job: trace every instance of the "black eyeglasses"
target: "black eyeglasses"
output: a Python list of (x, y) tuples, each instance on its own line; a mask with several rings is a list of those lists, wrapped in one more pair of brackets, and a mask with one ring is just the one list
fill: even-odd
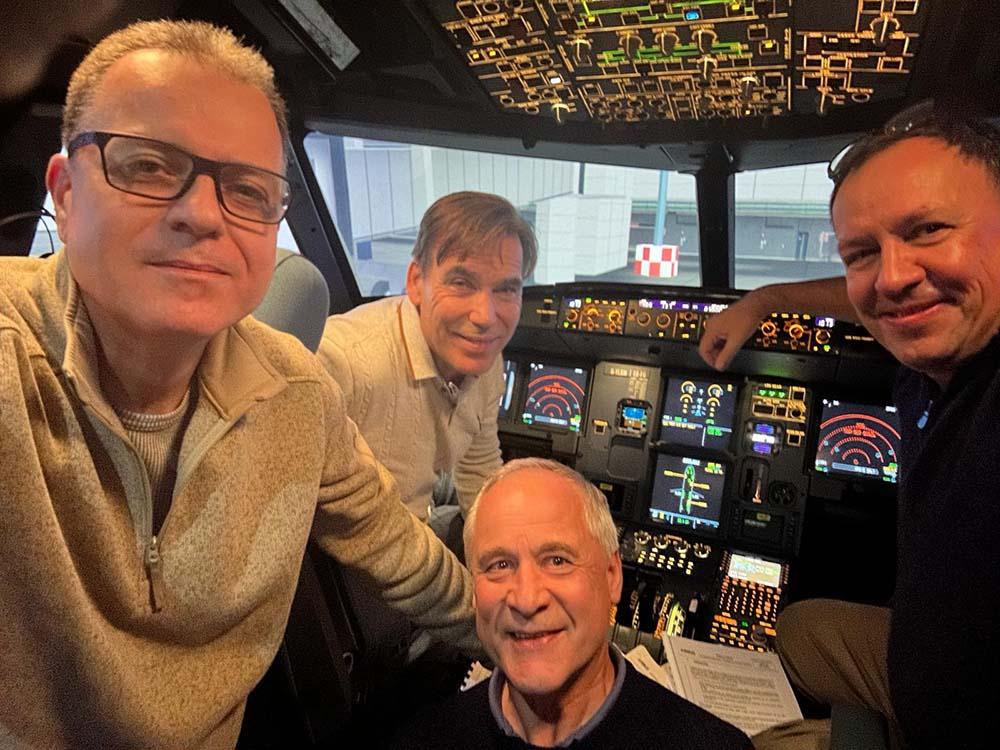
[(104, 174), (109, 185), (126, 193), (163, 201), (176, 200), (186, 193), (199, 175), (205, 174), (213, 178), (220, 205), (233, 216), (258, 223), (278, 224), (286, 214), (291, 198), (291, 185), (284, 176), (259, 167), (243, 164), (219, 162), (196, 156), (168, 143), (144, 137), (96, 131), (78, 134), (67, 146), (70, 157), (81, 147), (93, 144), (100, 149)]

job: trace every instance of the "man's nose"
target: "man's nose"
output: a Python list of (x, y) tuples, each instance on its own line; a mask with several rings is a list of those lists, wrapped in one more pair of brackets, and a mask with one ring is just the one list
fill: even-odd
[(491, 290), (481, 290), (475, 296), (469, 317), (471, 322), (479, 327), (486, 328), (493, 324), (496, 320), (496, 304)]
[(507, 597), (507, 604), (512, 611), (526, 619), (535, 615), (546, 608), (549, 602), (550, 595), (544, 577), (534, 564), (525, 565), (521, 564), (513, 577)]
[(875, 281), (875, 288), (878, 293), (887, 296), (897, 296), (920, 283), (926, 275), (924, 269), (915, 258), (911, 249), (903, 241), (891, 240), (884, 243), (880, 250), (878, 275)]
[(220, 204), (214, 179), (210, 175), (202, 174), (197, 176), (187, 191), (172, 202), (168, 212), (168, 219), (173, 229), (200, 237), (217, 235), (221, 231), (225, 220), (223, 215), (224, 209)]

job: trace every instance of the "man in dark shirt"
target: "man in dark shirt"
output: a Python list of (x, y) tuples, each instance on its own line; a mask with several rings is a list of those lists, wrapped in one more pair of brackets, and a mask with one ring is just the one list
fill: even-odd
[(723, 369), (764, 316), (774, 310), (797, 310), (858, 321), (903, 364), (893, 392), (902, 423), (897, 582), (891, 611), (833, 601), (804, 602), (790, 607), (778, 624), (778, 645), (794, 682), (818, 700), (867, 703), (888, 717), (894, 747), (925, 748), (995, 747), (1000, 730), (998, 607), (1000, 600), (1000, 442), (996, 425), (1000, 415), (1000, 175), (1000, 131), (986, 123), (954, 117), (925, 106), (899, 114), (883, 130), (858, 141), (830, 171), (835, 185), (830, 208), (846, 278), (770, 286), (755, 290), (708, 323), (700, 349), (707, 362)]
[(616, 530), (603, 495), (577, 473), (560, 464), (540, 459), (512, 460), (486, 481), (467, 517), (464, 540), (468, 563), (474, 576), (477, 631), (485, 649), (497, 666), (491, 678), (419, 719), (400, 736), (396, 748), (472, 748), (479, 750), (570, 746), (578, 750), (650, 747), (677, 750), (750, 750), (750, 741), (742, 732), (640, 675), (606, 639), (610, 608), (621, 594), (622, 576)]

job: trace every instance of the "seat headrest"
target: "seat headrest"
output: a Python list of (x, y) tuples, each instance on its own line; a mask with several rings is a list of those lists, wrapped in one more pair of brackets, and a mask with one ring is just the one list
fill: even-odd
[(306, 258), (296, 253), (278, 248), (273, 277), (263, 300), (253, 313), (254, 317), (276, 329), (296, 336), (306, 347), (315, 352), (320, 342), (329, 310), (329, 289), (320, 271)]

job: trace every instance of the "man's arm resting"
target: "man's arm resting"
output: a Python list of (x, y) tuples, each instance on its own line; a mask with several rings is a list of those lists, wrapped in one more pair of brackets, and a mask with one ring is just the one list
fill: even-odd
[(328, 421), (327, 458), (321, 485), (313, 534), (319, 545), (339, 562), (374, 585), (387, 603), (400, 611), (438, 640), (446, 641), (470, 653), (478, 653), (479, 646), (474, 631), (472, 605), (472, 579), (468, 572), (427, 527), (419, 522), (401, 502), (394, 479), (375, 459), (353, 422), (344, 416), (343, 403), (339, 389), (331, 382), (326, 411)]
[(720, 313), (708, 318), (699, 346), (699, 352), (706, 363), (718, 370), (725, 370), (737, 352), (753, 334), (761, 322), (773, 312), (798, 312), (821, 316), (830, 316), (842, 320), (856, 323), (860, 322), (847, 296), (845, 279), (840, 277), (764, 286), (752, 291)]

